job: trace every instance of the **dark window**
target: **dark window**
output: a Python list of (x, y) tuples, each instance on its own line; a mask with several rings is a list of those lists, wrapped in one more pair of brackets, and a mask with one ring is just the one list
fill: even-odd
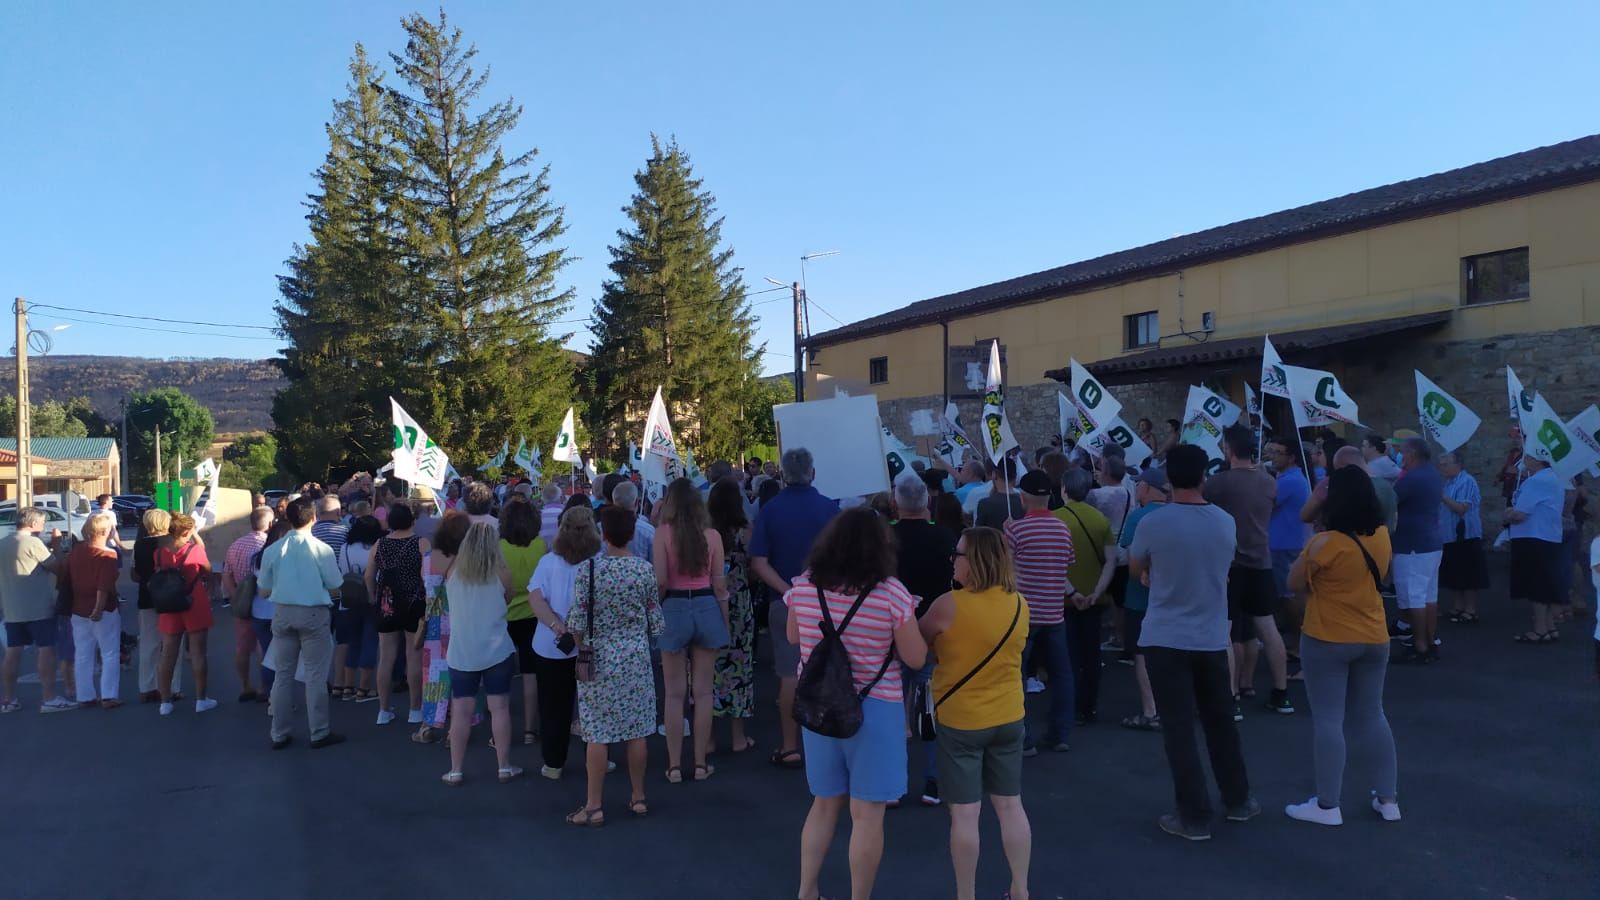
[(1530, 293), (1529, 250), (1525, 247), (1516, 249), (1462, 258), (1462, 306), (1529, 299)]
[(1152, 311), (1125, 316), (1125, 349), (1131, 349), (1157, 345), (1159, 342), (1158, 315), (1156, 311)]
[(888, 357), (876, 357), (869, 360), (869, 383), (874, 384), (887, 383), (889, 379), (888, 370)]

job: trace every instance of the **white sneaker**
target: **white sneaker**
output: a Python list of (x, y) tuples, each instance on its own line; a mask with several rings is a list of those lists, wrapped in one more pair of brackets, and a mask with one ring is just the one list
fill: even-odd
[(39, 712), (47, 714), (68, 711), (77, 709), (80, 704), (66, 698), (65, 696), (58, 695), (49, 701), (42, 703)]
[(1342, 813), (1339, 808), (1325, 809), (1318, 804), (1317, 798), (1313, 797), (1303, 803), (1286, 806), (1285, 813), (1291, 818), (1302, 821), (1331, 826), (1337, 826), (1342, 825)]
[(540, 773), (542, 776), (550, 780), (560, 780), (563, 770), (546, 766), (541, 766)]
[(422, 710), (414, 709), (409, 712), (408, 719), (408, 724), (422, 724), (423, 720)]
[(170, 716), (174, 710), (174, 704), (170, 702), (162, 702), (159, 707), (159, 716)]
[[(687, 738), (692, 736), (692, 729), (690, 720), (684, 719), (683, 737)], [(659, 736), (665, 737), (667, 733), (664, 722), (663, 724), (658, 725), (657, 732)], [(574, 733), (577, 733), (577, 729), (573, 728)]]
[(389, 710), (380, 710), (376, 719), (376, 725), (387, 725), (395, 719), (395, 714)]
[(196, 699), (195, 709), (196, 713), (203, 713), (211, 710), (217, 707), (218, 703), (215, 699), (206, 698)]
[(1371, 800), (1372, 807), (1385, 821), (1394, 822), (1401, 820), (1401, 812), (1397, 801), (1385, 803), (1379, 799), (1374, 791)]
[(1045, 689), (1044, 683), (1035, 678), (1029, 677), (1025, 683), (1025, 693), (1032, 694), (1042, 693)]
[(607, 774), (614, 773), (617, 769), (617, 765), (615, 761), (608, 760), (606, 770)]

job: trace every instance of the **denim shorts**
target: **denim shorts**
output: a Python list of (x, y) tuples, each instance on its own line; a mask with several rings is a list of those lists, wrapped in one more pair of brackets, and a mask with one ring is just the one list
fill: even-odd
[(664, 629), (658, 639), (658, 648), (664, 652), (682, 652), (693, 646), (709, 649), (719, 649), (728, 645), (730, 638), (720, 605), (714, 595), (707, 593), (688, 597), (670, 596), (663, 601)]
[(830, 738), (802, 728), (802, 739), (807, 780), (812, 796), (821, 798), (845, 796), (868, 802), (888, 802), (900, 798), (905, 792), (907, 780), (906, 717), (902, 703), (868, 697), (862, 701), (864, 720), (860, 730), (849, 739)]
[(476, 697), (481, 685), (486, 696), (500, 696), (509, 694), (512, 680), (516, 672), (516, 655), (513, 653), (499, 663), (485, 670), (469, 672), (450, 668), (450, 685), (452, 699), (471, 699)]
[(57, 642), (57, 619), (52, 614), (49, 618), (27, 622), (5, 622), (6, 642), (9, 647), (21, 647), (30, 646), (54, 648)]

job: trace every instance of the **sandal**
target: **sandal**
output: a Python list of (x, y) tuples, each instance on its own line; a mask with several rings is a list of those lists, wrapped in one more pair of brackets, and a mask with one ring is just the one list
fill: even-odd
[(438, 738), (435, 730), (428, 726), (423, 726), (411, 734), (411, 741), (421, 744), (431, 744), (436, 742)]
[(503, 767), (498, 769), (498, 781), (503, 784), (511, 781), (522, 775), (524, 770), (520, 767), (513, 766)]
[(536, 732), (530, 730), (523, 733), (523, 745), (532, 745), (536, 743), (538, 736)]
[(798, 750), (780, 750), (773, 751), (769, 758), (769, 762), (776, 766), (793, 769), (804, 768), (804, 755)]
[(741, 746), (734, 746), (730, 748), (732, 753), (741, 753), (755, 748), (756, 744), (756, 740), (752, 737), (747, 736)]
[(1559, 633), (1553, 630), (1552, 631), (1541, 633), (1531, 631), (1516, 635), (1512, 638), (1515, 642), (1532, 644), (1537, 643), (1552, 643), (1557, 641), (1559, 637)]
[(630, 801), (628, 808), (631, 814), (638, 819), (648, 815), (648, 806), (645, 798), (638, 798)]
[(353, 700), (358, 703), (373, 701), (378, 699), (376, 691), (372, 689), (357, 689), (354, 693)]
[(702, 782), (708, 780), (711, 776), (715, 774), (716, 768), (711, 765), (707, 764), (705, 765), (698, 765), (694, 767), (693, 780), (696, 782)]
[(441, 778), (441, 781), (449, 786), (458, 787), (464, 783), (464, 773), (459, 771), (446, 772)]
[(681, 767), (677, 766), (671, 766), (666, 771), (666, 780), (672, 784), (681, 784), (683, 780)]
[(599, 808), (580, 807), (579, 809), (567, 815), (564, 820), (570, 825), (581, 827), (602, 827), (605, 823), (603, 810)]
[(1140, 714), (1122, 719), (1121, 725), (1126, 728), (1138, 731), (1156, 732), (1161, 731), (1161, 722), (1159, 716), (1148, 716)]
[(119, 699), (102, 699), (99, 704), (102, 709), (113, 709), (122, 705), (122, 701)]

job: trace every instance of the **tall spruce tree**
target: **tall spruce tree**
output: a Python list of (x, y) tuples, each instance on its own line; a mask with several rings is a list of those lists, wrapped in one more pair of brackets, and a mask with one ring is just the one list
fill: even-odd
[(737, 455), (741, 445), (740, 422), (741, 400), (760, 373), (760, 350), (752, 348), (753, 322), (740, 273), (732, 266), (733, 250), (721, 246), (722, 219), (716, 215), (715, 198), (694, 175), (688, 155), (673, 141), (664, 144), (652, 134), (652, 154), (634, 177), (637, 191), (624, 211), (629, 225), (618, 231), (618, 244), (610, 248), (612, 278), (605, 282), (594, 309), (592, 355), (584, 373), (590, 429), (606, 456), (615, 456), (641, 433), (653, 390), (661, 384), (678, 436), (704, 462)]
[(405, 310), (417, 360), (427, 371), (407, 384), (395, 386), (395, 396), (456, 459), (474, 460), (490, 456), (510, 434), (553, 434), (573, 394), (572, 365), (548, 326), (571, 303), (571, 291), (558, 289), (557, 275), (569, 260), (555, 242), (564, 232), (563, 210), (550, 197), (547, 167), (534, 168), (536, 149), (507, 158), (501, 144), (520, 119), (522, 107), (510, 99), (490, 103), (477, 111), (489, 74), (475, 72), (470, 63), (477, 54), (440, 11), (437, 22), (416, 14), (401, 22), (408, 38), (404, 53), (391, 54), (399, 84), (387, 90), (404, 164), (395, 198), (409, 277)]
[(274, 398), (273, 415), (281, 462), (287, 470), (305, 477), (328, 481), (351, 470), (375, 466), (388, 455), (391, 428), (387, 394), (420, 370), (415, 343), (407, 339), (410, 321), (403, 311), (408, 278), (394, 208), (395, 185), (404, 162), (393, 136), (395, 126), (383, 90), (382, 77), (358, 43), (349, 67), (350, 81), (346, 97), (334, 104), (334, 117), (326, 127), (330, 150), (316, 173), (317, 189), (307, 200), (311, 242), (297, 248), (279, 282), (281, 300), (276, 309), (288, 346), (279, 364), (290, 384)]

